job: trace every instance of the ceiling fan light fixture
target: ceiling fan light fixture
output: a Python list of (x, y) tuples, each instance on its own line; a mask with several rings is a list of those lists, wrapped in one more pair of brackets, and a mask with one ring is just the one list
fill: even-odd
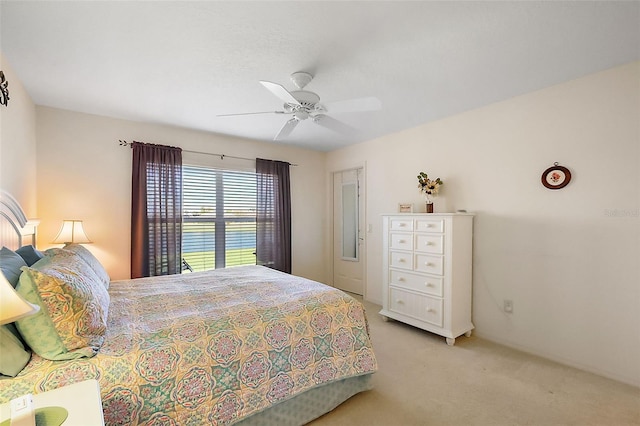
[(294, 113), (294, 117), (300, 121), (305, 120), (309, 118), (309, 113), (305, 110), (299, 110)]

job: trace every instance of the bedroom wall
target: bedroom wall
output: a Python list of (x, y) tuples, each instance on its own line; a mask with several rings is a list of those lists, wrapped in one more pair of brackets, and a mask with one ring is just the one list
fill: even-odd
[[(95, 243), (87, 246), (105, 266), (113, 279), (122, 279), (130, 277), (130, 219), (132, 150), (118, 145), (118, 139), (179, 146), (186, 150), (209, 152), (249, 158), (261, 157), (286, 161), (299, 165), (291, 168), (292, 212), (292, 263), (293, 273), (322, 282), (326, 276), (322, 259), (325, 241), (323, 230), (324, 212), (317, 207), (317, 200), (324, 200), (324, 153), (292, 148), (283, 144), (266, 143), (234, 138), (179, 128), (121, 120), (39, 106), (37, 112), (38, 210), (42, 222), (40, 228), (40, 248), (48, 247), (58, 231), (63, 219), (83, 219), (87, 234)], [(203, 164), (219, 163), (220, 158), (184, 153), (184, 162), (197, 162)], [(234, 164), (246, 167), (252, 162), (225, 159), (223, 164)]]
[[(381, 214), (397, 212), (399, 202), (413, 202), (419, 211), (424, 211), (424, 200), (418, 192), (416, 175), (421, 171), (444, 180), (441, 196), (435, 199), (436, 212), (466, 209), (476, 213), (474, 228), (474, 284), (473, 319), (479, 336), (632, 384), (640, 386), (640, 216), (640, 62), (635, 62), (351, 147), (327, 154), (327, 170), (336, 170), (354, 162), (366, 163), (368, 224), (373, 228), (367, 235), (367, 299), (381, 303)], [(574, 178), (565, 189), (549, 190), (540, 185), (541, 173), (556, 161), (570, 169)], [(514, 313), (503, 312), (503, 299), (513, 300)]]
[(33, 218), (37, 215), (36, 196), (36, 106), (8, 62), (0, 51), (0, 68), (4, 73), (9, 89), (9, 100), (7, 106), (0, 106), (0, 188), (9, 192), (20, 202), (29, 218)]

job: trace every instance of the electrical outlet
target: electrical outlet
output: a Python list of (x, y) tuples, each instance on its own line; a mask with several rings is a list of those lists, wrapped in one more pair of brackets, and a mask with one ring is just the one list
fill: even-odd
[(10, 424), (13, 426), (35, 426), (35, 412), (32, 394), (26, 394), (10, 401), (10, 407), (11, 419)]
[(513, 301), (509, 299), (504, 299), (503, 304), (503, 308), (504, 312), (509, 313), (513, 313)]

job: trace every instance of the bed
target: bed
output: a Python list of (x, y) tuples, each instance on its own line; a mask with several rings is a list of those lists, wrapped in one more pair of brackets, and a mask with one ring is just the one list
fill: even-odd
[[(217, 425), (238, 424), (275, 425), (304, 424), (331, 410), (351, 396), (371, 388), (371, 376), (377, 369), (364, 309), (361, 303), (345, 293), (320, 283), (258, 266), (246, 266), (195, 273), (93, 284), (99, 294), (108, 294), (108, 302), (98, 298), (105, 307), (106, 325), (102, 336), (94, 336), (87, 350), (69, 353), (73, 359), (48, 360), (34, 352), (28, 364), (14, 377), (3, 377), (0, 381), (0, 403), (29, 392), (38, 393), (88, 379), (97, 379), (100, 385), (105, 424), (213, 424)], [(23, 236), (7, 238), (9, 228), (19, 228), (22, 235), (27, 226), (16, 217), (3, 213), (0, 219), (4, 246), (14, 249), (24, 245)], [(82, 257), (70, 249), (49, 250), (39, 262), (51, 265), (58, 260), (68, 267)], [(83, 274), (99, 279), (85, 270), (100, 267), (89, 260), (79, 267)], [(19, 285), (39, 267), (37, 262), (23, 270)], [(2, 193), (2, 203), (6, 208), (8, 196)]]

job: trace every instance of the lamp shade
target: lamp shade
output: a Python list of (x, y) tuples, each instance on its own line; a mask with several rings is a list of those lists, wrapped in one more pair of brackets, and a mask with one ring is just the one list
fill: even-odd
[(22, 318), (36, 313), (40, 310), (39, 306), (32, 304), (21, 297), (14, 289), (2, 273), (0, 273), (0, 325), (10, 323)]
[(80, 220), (64, 220), (61, 228), (58, 234), (55, 238), (53, 242), (57, 244), (62, 243), (66, 244), (75, 243), (81, 244), (86, 243), (92, 243), (86, 234), (83, 228), (83, 222)]

